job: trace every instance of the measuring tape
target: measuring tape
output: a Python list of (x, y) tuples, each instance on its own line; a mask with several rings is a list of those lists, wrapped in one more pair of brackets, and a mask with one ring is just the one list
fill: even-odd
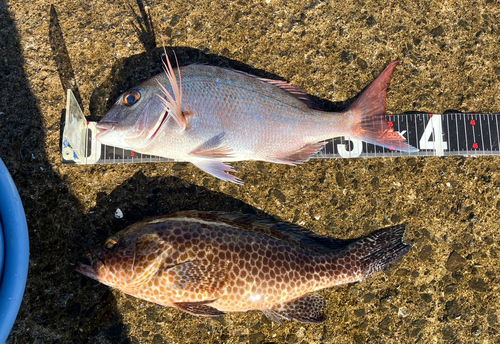
[[(500, 139), (500, 114), (496, 113), (487, 114), (479, 113), (452, 113), (440, 114), (418, 113), (404, 113), (406, 114), (386, 115), (388, 125), (405, 138), (408, 144), (418, 148), (419, 152), (409, 153), (392, 150), (347, 137), (341, 137), (332, 139), (316, 154), (311, 158), (343, 158), (376, 157), (423, 156), (441, 156), (458, 155), (463, 156), (500, 155), (499, 145)], [(175, 160), (156, 156), (147, 155), (99, 143), (96, 138), (97, 133), (96, 122), (87, 122), (71, 90), (68, 90), (67, 96), (66, 113), (62, 146), (62, 164), (97, 164), (167, 162)]]

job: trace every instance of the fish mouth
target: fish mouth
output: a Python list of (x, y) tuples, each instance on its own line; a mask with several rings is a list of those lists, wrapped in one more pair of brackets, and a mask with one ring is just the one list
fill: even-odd
[(117, 123), (118, 122), (102, 122), (102, 121), (96, 124), (96, 128), (101, 131), (112, 130)]
[(93, 279), (98, 280), (98, 273), (94, 266), (94, 259), (93, 254), (90, 252), (86, 254), (86, 258), (87, 258), (89, 264), (86, 264), (79, 262), (76, 264), (75, 269), (78, 272), (84, 275)]
[(96, 126), (99, 132), (96, 136), (96, 139), (100, 139), (107, 134), (113, 130), (117, 124), (117, 122), (102, 122), (102, 121), (96, 124)]

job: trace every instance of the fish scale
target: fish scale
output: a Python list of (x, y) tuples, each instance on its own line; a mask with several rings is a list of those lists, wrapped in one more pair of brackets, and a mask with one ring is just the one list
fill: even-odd
[[(341, 117), (327, 117), (319, 111), (308, 109), (307, 113), (301, 110), (292, 104), (280, 102), (276, 103), (276, 99), (260, 98), (258, 105), (251, 99), (243, 99), (243, 94), (233, 86), (223, 86), (216, 90), (223, 94), (231, 94), (230, 99), (214, 108), (204, 106), (209, 92), (215, 92), (213, 87), (204, 89), (199, 95), (199, 85), (185, 85), (186, 103), (193, 103), (195, 107), (204, 109), (206, 107), (208, 112), (200, 111), (199, 118), (213, 116), (208, 110), (215, 110), (218, 115), (213, 122), (209, 122), (193, 118), (193, 127), (197, 132), (208, 133), (201, 141), (207, 140), (215, 133), (213, 128), (221, 128), (221, 132), (227, 133), (224, 139), (235, 144), (231, 144), (235, 157), (223, 159), (227, 161), (250, 160), (259, 160), (270, 161), (278, 157), (287, 156), (289, 152), (296, 151), (311, 141), (315, 142), (339, 135), (342, 129), (335, 133), (325, 125), (325, 122), (334, 122), (330, 124), (342, 128), (337, 122), (341, 122)], [(285, 136), (275, 135), (276, 131), (289, 133)], [(255, 134), (242, 136), (243, 132), (252, 132)], [(315, 133), (313, 138), (309, 137), (308, 133)], [(294, 112), (298, 112), (294, 117), (289, 115)], [(191, 92), (191, 86), (194, 88)]]
[[(200, 144), (216, 134), (213, 128), (217, 128), (226, 134), (224, 139), (231, 142), (235, 157), (224, 159), (225, 161), (248, 160), (269, 160), (276, 156), (286, 156), (287, 152), (300, 149), (308, 140), (302, 132), (315, 132), (322, 139), (329, 138), (332, 134), (331, 130), (322, 134), (321, 131), (326, 131), (324, 125), (325, 119), (318, 110), (311, 116), (311, 108), (307, 113), (303, 111), (294, 117), (289, 116), (295, 111), (300, 110), (292, 103), (278, 101), (284, 97), (277, 97), (276, 93), (269, 94), (263, 89), (256, 91), (256, 96), (248, 99), (233, 82), (229, 84), (225, 83), (218, 88), (214, 88), (214, 84), (197, 82), (183, 82), (184, 98), (186, 103), (200, 109), (198, 115), (193, 118), (192, 129), (199, 133), (205, 133), (198, 142)], [(272, 134), (277, 130), (286, 131), (290, 134), (286, 137)], [(241, 137), (241, 132), (253, 131), (255, 135)], [(213, 118), (210, 122), (202, 119)], [(259, 99), (259, 95), (262, 95), (258, 103), (254, 102)], [(231, 73), (235, 76), (241, 76), (237, 73)], [(259, 152), (260, 155), (255, 156), (255, 152)], [(190, 73), (186, 73), (188, 78)]]
[(410, 247), (402, 242), (405, 226), (390, 227), (356, 240), (340, 240), (322, 237), (296, 225), (246, 215), (209, 212), (187, 211), (146, 220), (135, 224), (111, 237), (103, 247), (93, 249), (90, 254), (91, 265), (77, 264), (77, 270), (85, 275), (133, 296), (165, 306), (175, 307), (192, 314), (206, 316), (222, 315), (226, 312), (238, 312), (252, 310), (260, 310), (274, 320), (287, 319), (316, 323), (326, 319), (322, 313), (326, 305), (326, 299), (312, 292), (332, 286), (359, 281), (382, 269), (408, 252)]

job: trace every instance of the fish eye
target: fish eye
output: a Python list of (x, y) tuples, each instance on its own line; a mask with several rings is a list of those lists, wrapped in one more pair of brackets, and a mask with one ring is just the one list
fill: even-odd
[(107, 239), (104, 245), (107, 250), (113, 249), (118, 242), (118, 238), (115, 237), (111, 237)]
[(141, 94), (140, 92), (136, 90), (132, 90), (132, 91), (126, 93), (123, 97), (123, 103), (128, 106), (131, 106), (135, 104), (141, 98)]

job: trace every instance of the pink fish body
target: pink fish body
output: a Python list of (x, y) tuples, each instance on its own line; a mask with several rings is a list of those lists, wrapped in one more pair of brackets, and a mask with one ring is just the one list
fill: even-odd
[(135, 224), (109, 238), (103, 246), (93, 249), (89, 255), (91, 265), (78, 264), (76, 270), (85, 275), (130, 295), (165, 306), (174, 307), (195, 315), (206, 316), (217, 316), (229, 312), (260, 310), (273, 320), (288, 319), (309, 323), (318, 323), (325, 320), (322, 310), (326, 308), (326, 300), (314, 291), (333, 286), (362, 280), (405, 255), (411, 247), (402, 242), (405, 225), (385, 228), (360, 239), (350, 240), (338, 240), (320, 236), (296, 225), (258, 218), (251, 215), (188, 211), (146, 220)]
[(391, 63), (352, 105), (346, 112), (337, 113), (320, 111), (307, 106), (311, 103), (305, 92), (285, 82), (259, 78), (238, 71), (205, 65), (189, 65), (174, 70), (167, 59), (165, 72), (124, 93), (106, 115), (98, 124), (99, 133), (97, 139), (102, 143), (153, 155), (191, 162), (201, 169), (221, 179), (241, 184), (240, 179), (228, 173), (235, 171), (223, 162), (257, 160), (293, 165), (306, 161), (325, 145), (325, 140), (340, 136), (347, 136), (385, 147), (405, 151), (416, 151), (414, 147), (406, 144), (404, 138), (390, 129), (385, 119), (385, 108), (387, 89), (398, 61)]

